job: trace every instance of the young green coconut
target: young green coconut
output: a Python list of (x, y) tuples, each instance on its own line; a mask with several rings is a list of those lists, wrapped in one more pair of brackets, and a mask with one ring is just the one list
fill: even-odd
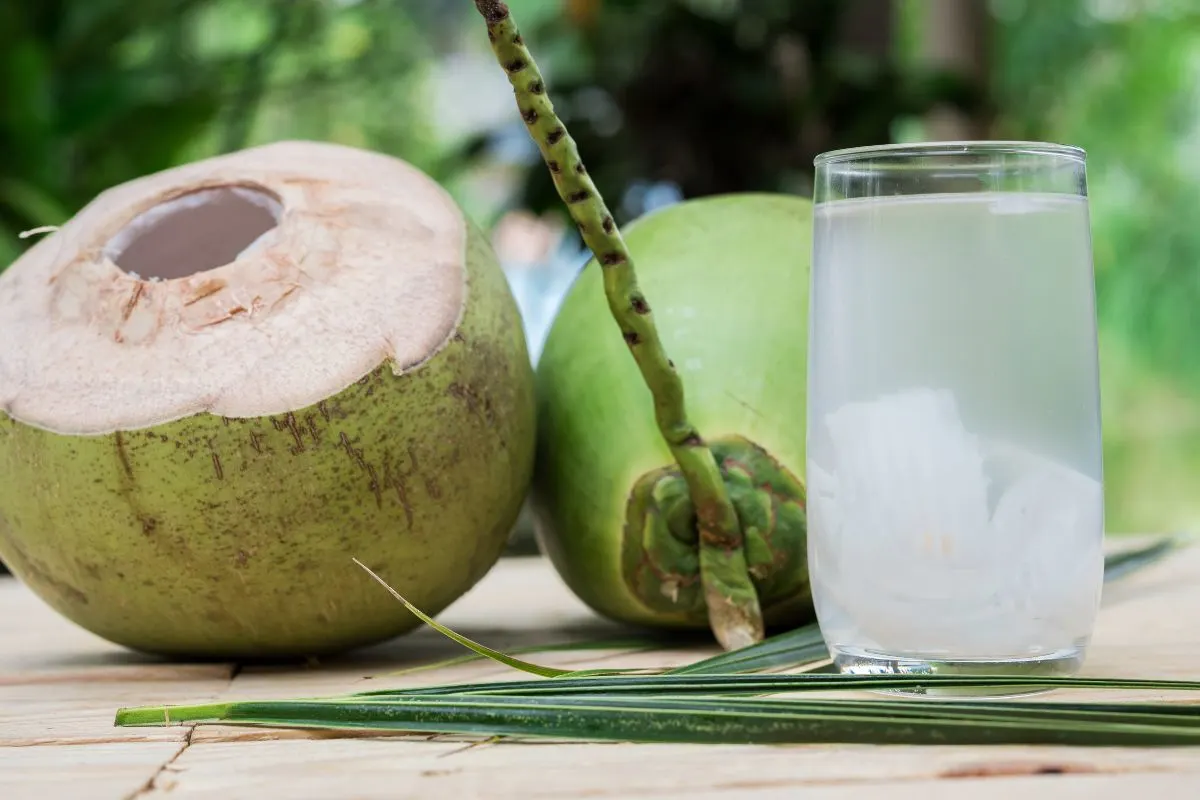
[(515, 302), (486, 240), (436, 182), (400, 160), (340, 146), (292, 141), (194, 163), (119, 186), (98, 197), (57, 233), (41, 241), (0, 276), (0, 555), (23, 581), (67, 618), (104, 637), (135, 649), (179, 656), (241, 658), (318, 655), (375, 642), (416, 627), (420, 622), (369, 581), (352, 558), (369, 565), (426, 611), (441, 610), (471, 587), (497, 560), (528, 488), (534, 448), (533, 377)]
[[(497, 57), (515, 91), (519, 110), (594, 258), (572, 288), (552, 328), (538, 366), (539, 446), (534, 492), (540, 540), (568, 585), (587, 603), (606, 616), (641, 624), (677, 627), (709, 626), (723, 646), (732, 650), (762, 639), (766, 624), (791, 625), (812, 618), (806, 556), (805, 490), (803, 485), (808, 269), (811, 235), (811, 203), (799, 197), (743, 195), (692, 201), (651, 215), (630, 227), (628, 243), (615, 225), (547, 95), (544, 81), (503, 1), (475, 0)], [(644, 265), (645, 293), (634, 273), (633, 255)], [(647, 296), (653, 296), (658, 318), (666, 322), (661, 337)], [(608, 334), (615, 319), (624, 341)], [(693, 414), (685, 408), (685, 386)]]

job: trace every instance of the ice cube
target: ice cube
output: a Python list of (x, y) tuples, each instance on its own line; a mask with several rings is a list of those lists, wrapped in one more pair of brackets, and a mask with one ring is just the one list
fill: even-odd
[(1082, 631), (1088, 627), (1102, 582), (1103, 560), (1103, 488), (1101, 482), (1062, 464), (1009, 445), (991, 446), (991, 458), (1008, 463), (1004, 466), (1019, 475), (998, 502), (992, 521), (997, 537), (1006, 543), (1006, 562), (1015, 565), (1013, 593), (1022, 599), (1021, 606), (1026, 612), (1048, 620), (1047, 624), (1060, 625)]
[[(1102, 487), (1098, 481), (1037, 454), (1006, 444), (984, 443), (965, 429), (952, 394), (944, 390), (916, 389), (843, 406), (824, 418), (831, 446), (819, 465), (809, 462), (809, 504), (813, 535), (813, 574), (823, 624), (833, 633), (889, 653), (918, 652), (973, 658), (1005, 657), (1052, 642), (1067, 646), (1089, 626), (1098, 582), (1102, 523)], [(988, 502), (989, 475), (1000, 475), (995, 513)]]
[(978, 563), (988, 556), (987, 481), (978, 442), (962, 425), (953, 396), (945, 390), (918, 389), (885, 396), (870, 402), (847, 404), (825, 417), (831, 443), (830, 472), (836, 479), (833, 498), (840, 524), (840, 545), (850, 552), (874, 551), (898, 559), (948, 560), (957, 564)]

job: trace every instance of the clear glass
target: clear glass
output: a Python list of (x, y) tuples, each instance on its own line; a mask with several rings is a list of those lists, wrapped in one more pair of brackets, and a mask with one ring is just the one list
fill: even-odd
[(821, 629), (837, 666), (844, 672), (1065, 675), (1081, 666), (1097, 612), (1103, 576), (1103, 483), (1095, 300), (1084, 152), (1076, 148), (1039, 143), (967, 142), (856, 148), (817, 157), (808, 375), (807, 461), (810, 575)]

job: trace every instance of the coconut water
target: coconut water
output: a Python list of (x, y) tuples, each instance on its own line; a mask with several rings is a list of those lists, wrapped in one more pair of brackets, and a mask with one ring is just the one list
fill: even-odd
[(998, 662), (1022, 661), (1077, 662), (1093, 626), (1103, 574), (1103, 497), (1094, 288), (1086, 198), (1061, 194), (979, 193), (840, 200), (817, 206), (810, 326), (808, 433), (809, 553), (815, 603), (824, 635), (840, 664), (886, 660)]

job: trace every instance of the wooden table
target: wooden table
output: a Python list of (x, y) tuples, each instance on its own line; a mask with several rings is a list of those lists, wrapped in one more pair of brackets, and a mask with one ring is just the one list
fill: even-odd
[[(439, 798), (688, 798), (862, 798), (868, 792), (888, 800), (954, 798), (1200, 798), (1200, 748), (1142, 749), (817, 746), (697, 746), (520, 742), (481, 744), (445, 736), (351, 736), (225, 727), (116, 729), (111, 723), (118, 706), (238, 698), (324, 695), (395, 685), (492, 678), (506, 671), (480, 662), (389, 678), (389, 672), (458, 655), (461, 651), (428, 629), (337, 660), (291, 667), (242, 667), (232, 664), (170, 664), (123, 651), (63, 621), (11, 578), (0, 580), (0, 799), (97, 798)], [(1200, 678), (1200, 547), (1195, 547), (1108, 587), (1087, 674), (1138, 677)], [(503, 560), (483, 582), (440, 618), (466, 634), (499, 648), (629, 634), (595, 617), (572, 596), (545, 562), (535, 557)], [(648, 666), (688, 662), (714, 651), (699, 647), (658, 652), (580, 651), (538, 654), (533, 659), (558, 665)], [(1146, 698), (1200, 703), (1200, 697), (1142, 693)]]

